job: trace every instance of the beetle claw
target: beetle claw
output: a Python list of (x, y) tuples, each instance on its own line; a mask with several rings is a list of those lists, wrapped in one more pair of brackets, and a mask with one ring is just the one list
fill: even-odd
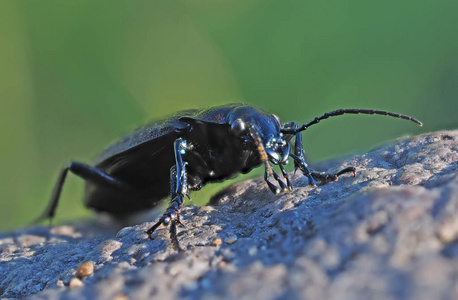
[(309, 181), (309, 186), (313, 188), (316, 188), (317, 186), (317, 185), (315, 181), (311, 175), (309, 174), (307, 177)]
[[(268, 185), (269, 189), (276, 195), (278, 195), (280, 193), (280, 189), (271, 182), (269, 180), (269, 174), (268, 170), (266, 170), (264, 175), (264, 179)], [(273, 175), (274, 174), (276, 174), (271, 170), (273, 169), (270, 169)], [(277, 176), (278, 178), (278, 175)]]
[(157, 228), (163, 223), (162, 219), (160, 220), (154, 225), (149, 229), (146, 231), (145, 232), (150, 240), (155, 240), (152, 237), (152, 235)]
[(276, 195), (278, 195), (280, 193), (280, 189), (274, 185), (270, 182), (267, 182), (269, 187), (273, 194), (274, 193)]
[(178, 224), (185, 228), (187, 227), (182, 223), (180, 218), (178, 217), (177, 216), (176, 223)]
[(267, 179), (266, 181), (270, 190), (272, 190), (270, 191), (276, 195), (278, 195), (280, 193), (280, 189), (273, 184)]
[(292, 192), (293, 190), (293, 186), (289, 178), (286, 178), (287, 186), (287, 190), (288, 192)]
[[(174, 219), (172, 219), (172, 216), (168, 216), (167, 213), (162, 216), (160, 220), (149, 229), (145, 232), (150, 240), (154, 240), (152, 236), (152, 235), (157, 228), (163, 223), (166, 227), (170, 221), (170, 226), (169, 230), (170, 236), (173, 246), (176, 250), (180, 252), (184, 251), (182, 247), (181, 247), (177, 237), (177, 231), (176, 224), (178, 224), (184, 227), (186, 226), (181, 222), (181, 221), (178, 214), (176, 214)], [(167, 223), (166, 220), (170, 220)]]

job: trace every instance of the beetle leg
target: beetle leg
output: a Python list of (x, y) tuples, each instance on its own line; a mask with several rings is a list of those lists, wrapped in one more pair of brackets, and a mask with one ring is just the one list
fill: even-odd
[(267, 170), (266, 170), (264, 175), (264, 179), (268, 185), (269, 189), (276, 195), (280, 193), (280, 189), (272, 183), (269, 180), (269, 174)]
[(176, 165), (171, 168), (171, 199), (172, 197), (171, 205), (166, 210), (158, 222), (145, 232), (151, 240), (151, 236), (160, 225), (168, 226), (170, 223), (170, 234), (174, 247), (180, 251), (182, 250), (177, 239), (176, 224), (183, 225), (180, 220), (179, 216), (179, 212), (183, 205), (185, 196), (189, 197), (189, 192), (186, 168), (187, 163), (183, 161), (183, 155), (186, 153), (187, 147), (186, 141), (180, 138), (175, 141), (174, 146)]
[[(301, 132), (295, 133), (295, 147), (294, 154), (290, 153), (290, 156), (293, 158), (296, 171), (299, 168), (305, 176), (307, 176), (310, 185), (314, 187), (316, 186), (315, 179), (325, 183), (333, 181), (337, 181), (340, 175), (346, 173), (353, 173), (353, 176), (355, 176), (355, 167), (350, 167), (346, 168), (336, 173), (331, 173), (311, 171), (308, 167), (305, 161), (304, 148), (303, 148)], [(295, 122), (291, 122), (287, 124), (286, 123), (284, 128), (289, 129), (297, 129), (299, 125)]]
[(273, 176), (280, 186), (283, 191), (287, 191), (286, 185), (274, 171), (271, 165), (268, 160), (268, 155), (266, 151), (265, 146), (263, 143), (259, 132), (252, 127), (248, 127), (252, 138), (253, 138), (257, 147), (260, 157), (261, 161), (263, 161), (265, 166), (265, 170), (264, 179), (268, 185), (271, 191), (276, 195), (280, 193), (280, 189), (278, 189), (275, 185), (270, 182), (269, 177)]
[[(335, 173), (330, 173), (313, 171), (313, 170), (308, 172), (310, 172), (310, 176), (317, 180), (321, 181), (322, 183), (326, 183), (338, 180), (339, 176), (345, 173), (353, 173), (353, 176), (355, 176), (356, 169), (353, 167), (348, 167)], [(296, 161), (300, 161), (300, 158), (293, 154), (289, 155)]]
[[(294, 154), (290, 154), (294, 161), (295, 170), (300, 169), (304, 175), (308, 178), (309, 182), (309, 186), (316, 187), (316, 183), (311, 173), (313, 173), (308, 169), (308, 165), (305, 161), (305, 155), (303, 146), (301, 133), (299, 132), (294, 135), (295, 137), (295, 141)], [(284, 126), (289, 128), (294, 129), (298, 128), (298, 124), (295, 122), (291, 122), (289, 123)]]
[(268, 185), (271, 191), (276, 195), (280, 193), (280, 189), (273, 184), (269, 179), (270, 176), (274, 176), (272, 175), (275, 174), (272, 167), (268, 161), (265, 161), (265, 170), (264, 179), (265, 181)]
[(320, 180), (322, 183), (326, 183), (338, 180), (339, 176), (345, 173), (352, 173), (354, 178), (356, 170), (354, 167), (348, 167), (336, 173), (332, 173), (320, 172), (312, 171), (312, 175), (315, 179)]
[(286, 180), (288, 188), (288, 191), (291, 192), (293, 188), (292, 184), (286, 171), (284, 168), (283, 164), (279, 164), (279, 166), (281, 170), (283, 176)]
[(130, 186), (122, 182), (117, 179), (112, 177), (101, 170), (89, 165), (83, 163), (77, 162), (72, 162), (62, 170), (60, 174), (47, 207), (40, 217), (39, 217), (31, 223), (34, 224), (48, 218), (51, 220), (55, 215), (55, 214), (66, 177), (69, 171), (74, 174), (88, 181), (97, 185), (102, 185), (124, 191), (133, 190)]
[(185, 250), (180, 246), (177, 236), (177, 230), (176, 225), (181, 223), (179, 219), (179, 215), (177, 215), (177, 217), (176, 222), (172, 222), (170, 228), (170, 236), (173, 246), (176, 250), (180, 252), (181, 252)]
[(269, 162), (265, 161), (266, 170), (264, 175), (264, 179), (268, 185), (271, 191), (276, 195), (280, 193), (280, 189), (272, 183), (269, 179), (270, 176), (273, 176), (274, 178), (279, 184), (282, 191), (288, 191), (287, 187), (284, 182), (280, 179), (280, 176), (276, 173), (275, 172)]
[(303, 158), (299, 157), (296, 155), (292, 153), (290, 153), (290, 157), (292, 157), (296, 165), (297, 162), (298, 167), (295, 169), (299, 168), (303, 174), (307, 177), (309, 181), (309, 185), (312, 187), (316, 187), (316, 183), (313, 177), (312, 178), (312, 173), (308, 168), (308, 167)]
[(280, 177), (277, 173), (273, 172), (273, 176), (277, 181), (279, 184), (283, 192), (289, 191), (288, 190), (288, 189), (284, 182), (282, 181)]
[[(290, 154), (294, 161), (295, 169), (299, 168), (308, 179), (311, 186), (316, 186), (315, 179), (325, 183), (333, 181), (337, 181), (340, 175), (346, 173), (353, 173), (353, 176), (355, 176), (355, 167), (350, 167), (346, 168), (336, 173), (331, 173), (311, 171), (305, 162), (305, 158), (303, 146), (302, 141), (302, 137), (300, 132), (295, 134), (295, 147), (294, 154)], [(287, 124), (286, 123), (285, 128), (298, 129), (298, 124), (294, 122), (291, 122)]]
[(336, 173), (337, 176), (340, 176), (341, 174), (348, 173), (352, 173), (353, 177), (357, 176), (356, 175), (356, 171), (355, 167), (348, 167)]

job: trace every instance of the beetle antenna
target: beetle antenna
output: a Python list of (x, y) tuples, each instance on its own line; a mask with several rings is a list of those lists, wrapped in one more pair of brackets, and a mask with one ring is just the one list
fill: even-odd
[(373, 114), (380, 115), (389, 116), (402, 119), (409, 120), (415, 123), (420, 126), (424, 125), (420, 121), (414, 118), (409, 116), (391, 112), (385, 111), (365, 109), (339, 109), (334, 111), (326, 113), (319, 117), (314, 118), (313, 120), (297, 128), (280, 129), (283, 134), (295, 134), (305, 130), (309, 127), (320, 122), (322, 120), (326, 119), (330, 117), (338, 116), (346, 114), (362, 114), (375, 115)]

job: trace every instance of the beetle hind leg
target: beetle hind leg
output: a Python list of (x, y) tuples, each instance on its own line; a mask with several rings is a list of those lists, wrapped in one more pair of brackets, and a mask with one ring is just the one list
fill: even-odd
[(83, 179), (98, 185), (102, 185), (123, 191), (128, 191), (133, 189), (129, 185), (117, 179), (112, 177), (103, 171), (90, 165), (78, 162), (71, 162), (69, 165), (63, 168), (59, 176), (48, 205), (42, 214), (30, 224), (35, 224), (40, 222), (45, 219), (50, 219), (50, 222), (55, 215), (55, 214), (60, 198), (61, 193), (68, 173), (69, 171)]
[(170, 230), (169, 228), (170, 236), (171, 240), (174, 248), (179, 251), (183, 251), (185, 250), (181, 247), (177, 237), (177, 224), (184, 226), (180, 220), (179, 212), (175, 210), (170, 210), (170, 206), (157, 223), (156, 223), (149, 229), (145, 232), (150, 240), (154, 240), (152, 235), (160, 225), (166, 226), (170, 225)]
[(67, 176), (70, 166), (66, 166), (66, 167), (62, 169), (61, 173), (59, 175), (58, 180), (54, 188), (52, 195), (48, 204), (46, 208), (39, 217), (32, 221), (31, 224), (36, 224), (46, 219), (49, 219), (51, 224), (57, 208), (61, 192)]
[(176, 162), (176, 165), (171, 168), (171, 205), (166, 210), (157, 223), (156, 223), (145, 232), (151, 240), (152, 239), (152, 235), (157, 228), (161, 225), (168, 226), (170, 225), (169, 232), (174, 248), (179, 251), (183, 251), (179, 243), (177, 236), (177, 230), (176, 226), (179, 225), (185, 226), (181, 223), (179, 214), (183, 205), (185, 196), (189, 197), (189, 193), (186, 166), (187, 163), (183, 161), (183, 156), (186, 152), (187, 146), (186, 142), (180, 138), (175, 141), (174, 146)]

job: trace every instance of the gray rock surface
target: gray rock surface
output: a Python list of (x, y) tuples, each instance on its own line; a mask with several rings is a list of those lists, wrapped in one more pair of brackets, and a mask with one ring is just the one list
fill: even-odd
[[(104, 224), (95, 220), (53, 227), (35, 227), (0, 235), (0, 296), (10, 298), (52, 299), (57, 298), (144, 299), (148, 298), (173, 299), (201, 298), (206, 299), (324, 299), (451, 299), (458, 297), (458, 131), (444, 131), (399, 140), (362, 155), (327, 163), (319, 168), (336, 170), (350, 166), (358, 167), (356, 177), (342, 176), (339, 181), (313, 188), (309, 187), (305, 178), (299, 174), (292, 175), (295, 192), (272, 195), (262, 179), (249, 180), (232, 186), (213, 198), (213, 205), (201, 207), (187, 206), (181, 212), (186, 228), (179, 227), (179, 240), (186, 251), (178, 253), (172, 247), (167, 229), (159, 229), (151, 242), (144, 233), (154, 222), (123, 228), (118, 233), (110, 232)], [(88, 261), (94, 263), (94, 274), (72, 281), (79, 266)]]

